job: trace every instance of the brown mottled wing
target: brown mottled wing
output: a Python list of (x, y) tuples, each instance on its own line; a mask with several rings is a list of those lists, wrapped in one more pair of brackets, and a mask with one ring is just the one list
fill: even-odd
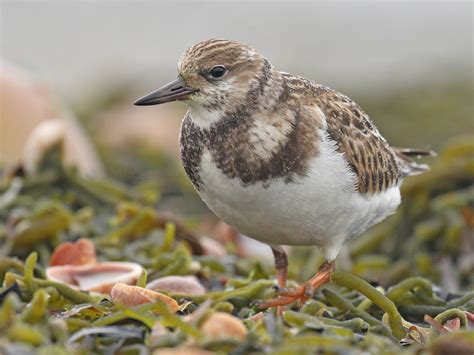
[(327, 131), (330, 137), (337, 143), (340, 152), (344, 154), (351, 168), (357, 176), (359, 193), (366, 194), (377, 193), (397, 184), (402, 175), (400, 162), (395, 153), (378, 131), (369, 118), (358, 105), (347, 97), (332, 90), (327, 90), (316, 97), (317, 104), (325, 115), (328, 127)]

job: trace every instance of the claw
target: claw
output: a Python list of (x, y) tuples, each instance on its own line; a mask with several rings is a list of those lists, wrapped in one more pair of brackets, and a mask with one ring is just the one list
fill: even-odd
[(267, 308), (278, 307), (279, 313), (280, 315), (284, 309), (282, 307), (297, 301), (303, 303), (314, 296), (314, 291), (326, 283), (330, 281), (330, 276), (334, 268), (334, 262), (325, 262), (320, 268), (319, 272), (314, 277), (297, 288), (274, 288), (277, 292), (277, 297), (275, 298), (263, 301), (256, 304), (260, 309)]

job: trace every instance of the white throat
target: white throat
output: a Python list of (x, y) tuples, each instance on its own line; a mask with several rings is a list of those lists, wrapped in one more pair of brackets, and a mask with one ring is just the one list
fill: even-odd
[(206, 108), (202, 105), (195, 102), (191, 102), (187, 104), (189, 108), (188, 112), (193, 122), (197, 126), (202, 129), (206, 129), (210, 128), (212, 124), (218, 121), (224, 114), (224, 110), (214, 109), (210, 110)]

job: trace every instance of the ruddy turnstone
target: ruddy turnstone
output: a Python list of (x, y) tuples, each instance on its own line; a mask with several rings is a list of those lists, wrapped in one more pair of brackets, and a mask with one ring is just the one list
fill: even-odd
[(315, 245), (321, 248), (325, 261), (315, 276), (296, 289), (282, 291), (277, 298), (263, 303), (262, 307), (281, 306), (297, 300), (306, 300), (310, 291), (329, 281), (335, 259), (345, 241), (359, 235), (394, 212), (400, 202), (400, 185), (404, 178), (427, 170), (427, 166), (415, 163), (410, 156), (427, 155), (432, 153), (416, 150), (391, 148), (361, 107), (341, 93), (302, 77), (279, 71), (262, 55), (250, 46), (233, 41), (218, 39), (210, 39), (193, 45), (183, 55), (178, 64), (178, 79), (137, 100), (135, 105), (153, 105), (173, 101), (184, 101), (189, 108), (182, 122), (180, 137), (181, 158), (186, 172), (201, 198), (218, 217), (245, 235), (268, 244), (273, 249), (278, 285), (283, 289), (286, 285), (288, 260), (281, 245)]

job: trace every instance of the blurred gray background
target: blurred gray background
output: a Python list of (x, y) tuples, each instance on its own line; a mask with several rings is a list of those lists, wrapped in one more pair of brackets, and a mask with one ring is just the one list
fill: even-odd
[(249, 43), (265, 54), (281, 70), (306, 75), (321, 83), (348, 91), (368, 90), (373, 92), (402, 87), (425, 80), (438, 82), (454, 76), (472, 72), (472, 2), (385, 1), (285, 2), (256, 1), (23, 1), (1, 1), (1, 53), (3, 58), (30, 69), (58, 87), (63, 95), (71, 97), (103, 80), (136, 78), (145, 84), (160, 83), (175, 76), (177, 58), (189, 46), (197, 41), (211, 37), (223, 37)]
[[(307, 77), (345, 93), (359, 103), (369, 114), (392, 145), (439, 149), (453, 137), (474, 131), (473, 102), (473, 6), (471, 1), (334, 1), (330, 2), (214, 1), (1, 1), (1, 58), (27, 70), (48, 83), (54, 92), (79, 118), (98, 148), (110, 174), (123, 178), (140, 176), (146, 171), (156, 171), (156, 154), (163, 152), (177, 164), (178, 130), (185, 107), (177, 103), (144, 108), (133, 106), (133, 100), (175, 78), (177, 60), (187, 47), (198, 41), (212, 37), (222, 37), (249, 43), (266, 55), (277, 68)], [(10, 132), (0, 134), (0, 138), (11, 137), (18, 129), (10, 124)], [(137, 159), (144, 146), (149, 147), (143, 160)], [(10, 116), (16, 126), (24, 124)]]

